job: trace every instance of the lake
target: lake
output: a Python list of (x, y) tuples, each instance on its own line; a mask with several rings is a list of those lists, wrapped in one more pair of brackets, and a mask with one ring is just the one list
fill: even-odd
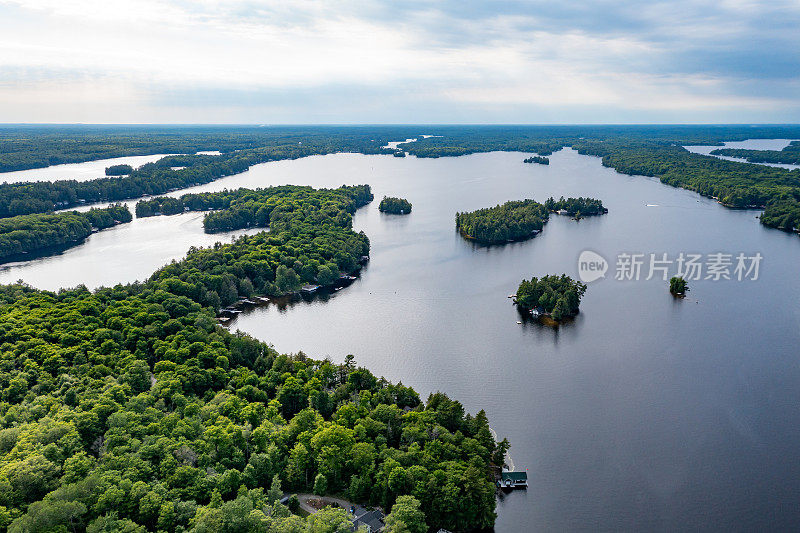
[[(453, 158), (425, 159), (339, 154), (260, 164), (245, 172), (189, 191), (290, 184), (324, 187), (369, 183), (377, 200), (356, 213), (353, 225), (371, 238), (371, 260), (355, 283), (328, 298), (302, 299), (286, 306), (271, 304), (240, 315), (231, 326), (271, 343), (279, 350), (342, 361), (347, 353), (378, 375), (415, 387), (424, 396), (439, 389), (458, 399), (473, 413), (483, 407), (499, 437), (509, 437), (515, 468), (528, 470), (530, 489), (509, 494), (499, 501), (496, 531), (633, 530), (709, 530), (797, 529), (800, 525), (800, 364), (797, 347), (800, 343), (800, 241), (797, 236), (761, 227), (754, 211), (728, 209), (688, 191), (665, 186), (655, 179), (622, 175), (601, 165), (600, 160), (565, 149), (550, 156), (550, 166), (521, 163), (528, 154), (494, 152)], [(220, 238), (202, 234), (200, 213), (140, 220), (92, 235), (84, 244), (59, 255), (5, 268), (0, 275), (4, 283), (20, 278), (47, 289), (83, 282), (90, 286), (141, 279), (191, 245), (208, 244)], [(609, 209), (608, 215), (579, 221), (554, 215), (540, 236), (525, 242), (486, 248), (464, 241), (454, 230), (454, 213), (512, 200), (564, 195), (599, 197)], [(687, 299), (673, 300), (664, 280), (615, 281), (616, 255), (622, 253), (761, 253), (763, 257), (758, 281), (691, 281)], [(554, 328), (522, 320), (508, 298), (521, 279), (552, 273), (577, 275), (577, 258), (583, 250), (595, 250), (611, 263), (606, 278), (590, 284), (577, 319)], [(414, 206), (408, 216), (383, 215), (376, 208), (382, 195), (406, 197)]]
[(154, 155), (130, 156), (67, 164), (55, 165), (49, 167), (0, 173), (0, 183), (10, 183), (67, 180), (86, 181), (105, 177), (105, 169), (113, 165), (122, 164), (130, 164), (134, 169), (150, 162), (154, 162), (170, 154), (156, 154)]

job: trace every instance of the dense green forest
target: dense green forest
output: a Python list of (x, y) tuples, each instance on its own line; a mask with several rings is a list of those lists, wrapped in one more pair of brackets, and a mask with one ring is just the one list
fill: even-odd
[[(235, 230), (250, 227), (268, 227), (273, 219), (281, 219), (301, 212), (311, 217), (309, 223), (315, 223), (315, 217), (332, 217), (341, 226), (349, 226), (352, 215), (356, 209), (372, 201), (373, 197), (369, 185), (353, 186), (343, 186), (336, 190), (324, 189), (316, 190), (307, 186), (286, 185), (253, 190), (249, 189), (226, 190), (214, 193), (189, 193), (178, 198), (168, 197), (159, 197), (139, 201), (136, 205), (136, 214), (141, 217), (176, 214), (186, 211), (213, 211), (204, 218), (204, 228), (207, 233)], [(308, 213), (309, 209), (313, 209), (315, 214)]]
[(105, 176), (117, 176), (128, 175), (132, 173), (134, 169), (131, 165), (125, 164), (117, 164), (105, 168)]
[(592, 216), (601, 215), (607, 213), (608, 209), (603, 206), (602, 201), (597, 199), (580, 197), (575, 199), (571, 197), (566, 199), (562, 196), (557, 202), (553, 197), (547, 199), (544, 205), (551, 212), (565, 211), (565, 214), (578, 217), (585, 216)]
[(75, 211), (44, 214), (22, 215), (10, 218), (0, 219), (0, 263), (15, 259), (20, 259), (22, 254), (36, 254), (48, 250), (80, 243), (95, 230), (107, 228), (119, 223), (126, 223), (132, 221), (132, 216), (128, 208), (122, 205), (113, 205), (102, 209), (94, 209), (84, 212)]
[(352, 231), (350, 212), (365, 193), (364, 186), (318, 191), (303, 187), (271, 195), (258, 190), (244, 193), (278, 198), (270, 212), (269, 231), (206, 249), (192, 249), (186, 258), (160, 269), (147, 282), (89, 291), (81, 287), (54, 293), (18, 286), (0, 287), (0, 531), (91, 531), (298, 532), (341, 531), (343, 513), (332, 510), (302, 520), (277, 501), (282, 492), (318, 489), (389, 509), (404, 494), (396, 516), (423, 516), (428, 527), (462, 531), (491, 527), (496, 517), (492, 466), (502, 464), (508, 444), (494, 440), (484, 412), (469, 416), (461, 404), (438, 392), (423, 403), (412, 389), (377, 378), (348, 358), (343, 365), (311, 359), (304, 354), (280, 355), (267, 344), (221, 329), (214, 319), (217, 307), (256, 290), (283, 292), (328, 270), (347, 271), (369, 247), (367, 237)]
[(179, 198), (169, 197), (155, 197), (157, 198), (145, 199), (138, 201), (135, 207), (136, 216), (142, 218), (163, 215), (171, 215), (178, 214), (184, 211), (184, 207), (183, 203)]
[(800, 141), (792, 141), (788, 146), (779, 151), (775, 150), (761, 150), (725, 148), (712, 150), (711, 154), (745, 159), (749, 162), (754, 163), (800, 164)]
[(401, 198), (384, 196), (379, 205), (379, 209), (381, 212), (393, 214), (409, 214), (412, 209), (412, 204), (405, 199)]
[(561, 276), (553, 275), (546, 275), (541, 278), (533, 277), (529, 280), (524, 280), (520, 283), (516, 295), (516, 304), (524, 309), (535, 309), (545, 313), (549, 313), (554, 320), (560, 320), (578, 313), (580, 301), (586, 290), (586, 285), (579, 281), (574, 280), (563, 273)]
[[(215, 231), (220, 217), (232, 229), (237, 229), (241, 223), (250, 223), (244, 218), (229, 219), (225, 213), (255, 212), (256, 217), (251, 225), (269, 226), (270, 231), (242, 237), (230, 244), (204, 248), (192, 248), (183, 261), (167, 265), (152, 276), (152, 280), (180, 280), (180, 288), (173, 289), (217, 310), (245, 297), (257, 294), (274, 296), (296, 292), (305, 283), (331, 284), (341, 275), (356, 270), (362, 257), (369, 254), (369, 241), (365, 234), (352, 231), (352, 212), (372, 198), (368, 186), (343, 187), (333, 190), (296, 186), (284, 186), (252, 191), (245, 189), (195, 195), (183, 199), (194, 209), (204, 206), (231, 203), (231, 207), (207, 215), (205, 223), (211, 222)], [(243, 200), (245, 208), (237, 209), (235, 202)]]
[(549, 165), (549, 158), (541, 156), (531, 156), (531, 157), (524, 159), (523, 162), (526, 163), (532, 164), (532, 163), (545, 165)]
[(533, 237), (537, 232), (541, 231), (549, 216), (548, 208), (533, 200), (528, 199), (520, 201), (510, 201), (496, 207), (480, 209), (472, 212), (456, 213), (456, 227), (464, 238), (486, 244), (499, 244)]
[(786, 231), (793, 231), (797, 232), (800, 228), (800, 202), (793, 198), (788, 198), (781, 201), (769, 203), (760, 217), (761, 223), (767, 226), (772, 227)]

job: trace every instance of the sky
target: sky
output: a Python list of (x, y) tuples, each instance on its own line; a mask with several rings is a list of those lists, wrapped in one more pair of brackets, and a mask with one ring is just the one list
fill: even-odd
[(800, 0), (637, 1), (440, 1), (192, 0), (0, 0), (0, 122), (173, 123), (516, 123), (800, 123)]

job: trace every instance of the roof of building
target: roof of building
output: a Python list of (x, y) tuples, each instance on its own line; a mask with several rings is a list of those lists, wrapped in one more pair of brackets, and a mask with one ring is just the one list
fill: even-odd
[(384, 517), (383, 513), (377, 510), (369, 511), (357, 517), (354, 522), (354, 526), (358, 527), (362, 525), (367, 525), (374, 532), (381, 530), (385, 525), (383, 521)]
[(515, 482), (522, 481), (527, 481), (527, 471), (505, 471), (501, 473), (501, 478), (503, 481), (510, 480)]

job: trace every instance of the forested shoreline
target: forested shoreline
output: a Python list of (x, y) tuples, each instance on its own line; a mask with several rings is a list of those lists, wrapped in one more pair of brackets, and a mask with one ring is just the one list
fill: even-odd
[(762, 150), (744, 149), (724, 148), (712, 150), (711, 154), (745, 159), (749, 162), (753, 163), (800, 164), (800, 141), (792, 141), (790, 144), (781, 150)]
[(23, 215), (0, 219), (0, 263), (16, 260), (52, 249), (61, 249), (79, 244), (95, 231), (111, 227), (117, 224), (130, 222), (133, 218), (127, 207), (118, 204), (103, 208), (80, 212), (75, 211), (44, 214)]
[(207, 248), (191, 250), (183, 260), (166, 265), (145, 282), (90, 291), (82, 287), (52, 293), (18, 285), (0, 286), (0, 526), (11, 532), (50, 530), (111, 531), (226, 531), (221, 524), (238, 524), (236, 531), (317, 532), (312, 524), (347, 524), (345, 511), (326, 511), (306, 521), (278, 502), (283, 491), (309, 492), (316, 489), (389, 510), (399, 497), (420, 507), (428, 528), (462, 531), (492, 527), (496, 516), (493, 468), (501, 466), (508, 443), (495, 441), (483, 412), (470, 417), (461, 404), (438, 392), (422, 403), (414, 390), (376, 377), (349, 358), (342, 365), (311, 359), (304, 354), (280, 355), (267, 344), (223, 329), (214, 320), (218, 307), (255, 291), (288, 290), (331, 269), (345, 270), (370, 248), (367, 236), (351, 231), (351, 210), (371, 194), (366, 186), (316, 191), (307, 187), (198, 195), (197, 201), (252, 194), (273, 202), (269, 220), (270, 231)]

